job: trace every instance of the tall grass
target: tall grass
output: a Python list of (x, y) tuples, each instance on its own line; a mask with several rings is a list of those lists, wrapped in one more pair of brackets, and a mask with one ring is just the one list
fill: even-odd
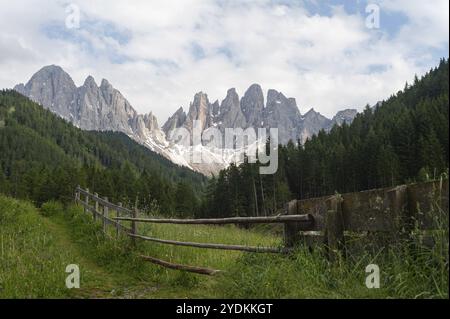
[[(347, 257), (332, 263), (327, 260), (325, 248), (317, 247), (311, 254), (306, 247), (298, 247), (297, 251), (288, 258), (282, 256), (250, 255), (242, 256), (228, 273), (217, 282), (215, 289), (220, 292), (219, 296), (229, 298), (444, 298), (449, 299), (449, 226), (448, 215), (436, 202), (430, 212), (425, 213), (433, 219), (433, 231), (421, 231), (417, 225), (397, 242), (374, 250), (373, 238), (357, 240), (351, 244), (359, 249), (347, 250)], [(368, 264), (377, 264), (380, 269), (380, 289), (368, 289), (365, 284), (366, 275), (365, 269)]]
[[(148, 270), (148, 275), (156, 282), (192, 290), (195, 296), (237, 298), (448, 298), (448, 216), (440, 209), (432, 213), (436, 220), (435, 229), (439, 230), (432, 233), (433, 246), (423, 241), (423, 236), (417, 236), (418, 229), (412, 230), (411, 238), (375, 250), (373, 243), (361, 238), (358, 243), (352, 243), (361, 247), (355, 252), (349, 251), (347, 257), (331, 263), (327, 260), (325, 247), (316, 247), (312, 253), (307, 247), (298, 247), (294, 253), (288, 256), (284, 255), (248, 253), (172, 246), (138, 241), (136, 252), (174, 262), (209, 267), (224, 270), (222, 274), (213, 279), (183, 272), (170, 270), (151, 264), (144, 266)], [(220, 226), (140, 224), (138, 229), (139, 233), (154, 237), (184, 241), (223, 243), (260, 246), (278, 246), (282, 244), (280, 237), (260, 230), (250, 231), (231, 226)], [(365, 284), (367, 274), (365, 270), (368, 264), (376, 264), (381, 268), (380, 289), (368, 289)]]
[(69, 292), (65, 285), (66, 274), (65, 269), (67, 265), (73, 262), (73, 256), (67, 251), (61, 250), (53, 235), (46, 226), (44, 220), (30, 203), (11, 199), (0, 195), (0, 298), (56, 298), (69, 296)]
[[(318, 247), (311, 252), (307, 247), (299, 246), (294, 253), (286, 255), (250, 253), (171, 246), (137, 240), (134, 247), (130, 238), (123, 236), (116, 237), (115, 230), (111, 227), (105, 235), (99, 222), (94, 223), (91, 216), (75, 205), (63, 209), (58, 203), (47, 203), (41, 208), (42, 214), (50, 217), (42, 217), (33, 205), (0, 196), (0, 297), (28, 297), (32, 298), (73, 297), (64, 287), (65, 267), (70, 261), (82, 259), (101, 269), (101, 274), (84, 274), (98, 286), (114, 290), (114, 294), (107, 294), (102, 297), (131, 297), (127, 291), (132, 287), (141, 291), (137, 296), (148, 298), (163, 297), (224, 298), (448, 298), (448, 216), (441, 210), (435, 208), (435, 231), (426, 237), (417, 235), (418, 229), (413, 230), (409, 239), (377, 250), (367, 249), (357, 253), (349, 252), (347, 256), (332, 263), (328, 261), (324, 248)], [(269, 228), (246, 230), (233, 226), (222, 226), (139, 224), (138, 233), (150, 236), (174, 240), (259, 246), (281, 246), (282, 240), (278, 233)], [(141, 260), (138, 255), (146, 255), (178, 263), (208, 267), (223, 270), (221, 274), (211, 277), (167, 269)], [(365, 269), (368, 264), (377, 264), (381, 272), (380, 289), (368, 289), (365, 285), (366, 274)], [(70, 243), (55, 243), (54, 229), (49, 228), (45, 221), (51, 221), (70, 238)], [(373, 247), (362, 239), (358, 244), (363, 247)], [(73, 253), (74, 245), (78, 251)], [(102, 281), (95, 277), (102, 276)], [(108, 282), (103, 277), (111, 278)]]

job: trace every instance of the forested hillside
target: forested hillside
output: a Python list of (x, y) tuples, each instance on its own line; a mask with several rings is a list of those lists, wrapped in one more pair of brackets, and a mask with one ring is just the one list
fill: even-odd
[(279, 169), (275, 175), (258, 175), (258, 164), (243, 164), (238, 167), (232, 166), (221, 172), (217, 178), (211, 180), (201, 214), (209, 216), (250, 215), (261, 215), (275, 212), (277, 207), (281, 207), (291, 198), (299, 199), (315, 197), (328, 194), (350, 192), (389, 186), (412, 181), (439, 177), (443, 173), (448, 175), (449, 159), (448, 135), (449, 131), (449, 83), (448, 79), (449, 63), (448, 59), (440, 62), (439, 66), (430, 71), (420, 79), (416, 77), (412, 85), (406, 84), (404, 89), (373, 108), (368, 107), (356, 117), (351, 125), (335, 126), (330, 133), (321, 132), (302, 145), (291, 142), (286, 146), (279, 146)]
[(80, 130), (15, 91), (0, 91), (0, 192), (19, 198), (29, 199), (39, 204), (52, 199), (71, 201), (76, 184), (83, 185), (104, 196), (108, 196), (112, 200), (130, 204), (138, 194), (141, 207), (151, 207), (165, 213), (192, 214), (197, 204), (206, 178), (199, 174), (178, 166), (135, 142), (122, 133), (104, 132), (89, 132)]

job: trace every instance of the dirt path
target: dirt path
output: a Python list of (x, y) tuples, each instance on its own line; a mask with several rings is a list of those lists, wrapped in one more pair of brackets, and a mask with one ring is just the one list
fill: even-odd
[(82, 253), (82, 247), (72, 240), (68, 226), (64, 221), (58, 218), (44, 218), (45, 225), (54, 236), (57, 244), (61, 250), (69, 250), (74, 259), (73, 264), (77, 264), (80, 268), (81, 276), (80, 289), (71, 289), (71, 297), (76, 298), (141, 298), (156, 298), (155, 293), (158, 289), (148, 283), (136, 283), (136, 280), (130, 278), (125, 274), (119, 276), (112, 274)]

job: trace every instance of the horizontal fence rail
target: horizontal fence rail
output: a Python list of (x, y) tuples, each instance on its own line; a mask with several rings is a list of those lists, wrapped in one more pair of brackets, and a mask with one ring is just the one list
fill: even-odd
[[(120, 231), (134, 240), (138, 239), (163, 244), (188, 247), (258, 253), (287, 253), (293, 250), (289, 247), (265, 247), (223, 244), (180, 241), (149, 237), (137, 233), (137, 223), (173, 224), (192, 225), (215, 225), (238, 224), (246, 224), (279, 223), (284, 224), (295, 223), (299, 227), (306, 230), (310, 228), (314, 225), (314, 217), (309, 214), (282, 215), (265, 217), (242, 217), (222, 218), (200, 219), (179, 219), (157, 218), (139, 218), (137, 206), (133, 209), (129, 209), (109, 202), (107, 198), (102, 198), (95, 194), (90, 193), (88, 189), (85, 190), (77, 186), (75, 196), (75, 202), (83, 207), (85, 211), (93, 214), (94, 220), (98, 219), (102, 221), (103, 225), (103, 230), (106, 234), (106, 226), (110, 225), (116, 228), (118, 235)], [(173, 263), (149, 256), (140, 256), (142, 259), (167, 268), (186, 271), (200, 274), (213, 275), (219, 273), (220, 270)], [(119, 222), (126, 221), (131, 222), (131, 228), (126, 227)], [(109, 211), (116, 211), (116, 217), (108, 216)], [(88, 205), (90, 200), (94, 202), (95, 206)], [(84, 201), (79, 197), (84, 195)], [(101, 205), (103, 209), (98, 208)], [(120, 216), (122, 214), (127, 216)]]
[(247, 246), (237, 245), (216, 244), (208, 243), (185, 242), (155, 238), (139, 235), (132, 234), (128, 234), (130, 237), (137, 238), (148, 241), (166, 244), (191, 247), (200, 248), (216, 249), (241, 251), (261, 253), (285, 253), (290, 251), (289, 249), (266, 247)]
[(86, 196), (87, 196), (94, 201), (99, 203), (101, 205), (109, 208), (112, 210), (129, 215), (131, 216), (132, 212), (131, 210), (121, 206), (117, 205), (114, 204), (94, 194), (89, 193), (89, 191), (83, 189), (79, 187), (78, 186), (77, 191), (80, 193)]
[[(132, 210), (109, 202), (107, 198), (102, 198), (80, 187), (76, 187), (75, 202), (83, 206), (86, 212), (91, 212), (94, 218), (103, 221), (103, 232), (109, 224), (116, 228), (117, 235), (121, 232), (130, 237), (133, 241), (140, 240), (170, 245), (199, 248), (229, 250), (260, 253), (288, 253), (301, 243), (313, 249), (316, 245), (325, 245), (330, 260), (336, 260), (341, 253), (344, 257), (351, 245), (351, 240), (358, 238), (367, 238), (373, 244), (387, 245), (385, 239), (380, 240), (381, 236), (393, 243), (403, 240), (405, 230), (412, 236), (413, 227), (417, 227), (427, 241), (429, 236), (428, 232), (436, 231), (435, 219), (437, 211), (446, 216), (448, 225), (449, 201), (449, 187), (448, 178), (435, 181), (425, 182), (344, 194), (338, 194), (316, 198), (290, 201), (280, 215), (264, 217), (245, 217), (194, 219), (146, 218), (139, 217), (137, 203)], [(279, 223), (284, 224), (284, 246), (279, 248), (180, 241), (150, 237), (137, 232), (138, 223), (197, 225), (210, 225)], [(140, 256), (145, 260), (168, 268), (210, 275), (217, 274), (219, 270), (172, 263), (148, 256)], [(131, 228), (126, 227), (120, 222), (130, 222)], [(94, 201), (96, 207), (89, 205), (89, 200)], [(112, 211), (116, 212), (115, 216), (109, 216)], [(80, 200), (80, 195), (84, 195), (84, 200)], [(379, 235), (379, 239), (374, 238)]]
[(186, 224), (207, 225), (240, 224), (247, 224), (270, 223), (302, 222), (306, 224), (313, 224), (313, 219), (312, 215), (306, 214), (300, 215), (286, 215), (270, 217), (241, 217), (223, 218), (201, 219), (176, 219), (142, 218), (120, 217), (112, 218), (116, 220), (129, 221), (148, 223), (176, 224)]
[(132, 230), (128, 228), (114, 220), (105, 216), (100, 212), (95, 209), (95, 207), (93, 207), (80, 200), (77, 199), (76, 202), (77, 203), (81, 205), (87, 210), (91, 212), (97, 216), (95, 217), (102, 219), (104, 223), (108, 224), (117, 228), (121, 231), (126, 234), (129, 234)]

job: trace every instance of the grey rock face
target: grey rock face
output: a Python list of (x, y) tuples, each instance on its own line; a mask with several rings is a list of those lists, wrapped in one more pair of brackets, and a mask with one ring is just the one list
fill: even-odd
[(279, 143), (284, 144), (288, 143), (291, 140), (296, 141), (298, 137), (301, 114), (296, 104), (295, 99), (288, 99), (280, 92), (273, 90), (269, 90), (267, 97), (267, 105), (263, 112), (264, 123), (266, 128), (278, 128), (278, 133)]
[(200, 92), (195, 95), (194, 100), (190, 105), (189, 111), (187, 115), (186, 119), (182, 126), (186, 127), (191, 133), (194, 126), (194, 121), (200, 121), (202, 130), (203, 130), (209, 127), (211, 123), (211, 117), (210, 113), (211, 105), (209, 102), (207, 94)]
[(26, 85), (20, 84), (13, 88), (20, 93), (28, 97), (34, 101), (53, 111), (68, 120), (71, 120), (73, 113), (76, 110), (77, 88), (70, 76), (61, 68), (58, 66), (53, 65), (44, 67), (35, 74), (32, 77)]
[(245, 118), (247, 127), (262, 127), (264, 124), (263, 114), (264, 106), (264, 97), (263, 92), (259, 84), (253, 84), (245, 93), (240, 102), (242, 112)]
[(186, 114), (181, 106), (166, 122), (162, 127), (163, 131), (167, 134), (174, 129), (182, 126), (186, 120)]
[[(321, 130), (329, 130), (336, 124), (351, 123), (356, 115), (356, 110), (350, 109), (340, 111), (330, 120), (312, 109), (302, 116), (294, 98), (286, 98), (281, 92), (269, 89), (265, 104), (262, 88), (257, 84), (252, 84), (240, 100), (235, 89), (229, 89), (224, 100), (210, 103), (206, 94), (202, 92), (196, 94), (186, 114), (181, 107), (168, 119), (161, 129), (155, 116), (151, 113), (143, 115), (137, 113), (124, 96), (105, 79), (98, 85), (93, 77), (89, 75), (81, 87), (77, 87), (69, 75), (60, 67), (52, 65), (41, 69), (25, 84), (18, 84), (14, 89), (82, 129), (104, 131), (117, 131), (122, 132), (154, 151), (159, 153), (176, 163), (207, 174), (214, 173), (228, 165), (224, 159), (222, 163), (196, 164), (190, 163), (185, 157), (191, 153), (192, 149), (176, 148), (168, 138), (174, 129), (183, 127), (192, 132), (194, 120), (200, 121), (202, 130), (213, 132), (212, 128), (218, 128), (223, 134), (226, 128), (278, 128), (279, 143), (286, 144), (290, 140), (303, 142)], [(221, 141), (214, 138), (208, 146), (221, 147)]]
[(219, 109), (220, 114), (215, 117), (215, 123), (217, 123), (220, 130), (224, 132), (226, 128), (233, 128), (240, 127), (242, 128), (246, 126), (245, 118), (241, 110), (239, 97), (234, 88), (228, 90), (226, 98), (222, 102)]
[(336, 113), (332, 120), (332, 125), (334, 126), (335, 124), (339, 126), (340, 126), (344, 123), (351, 124), (354, 119), (358, 113), (356, 109), (346, 109)]
[(322, 115), (314, 110), (315, 109), (310, 109), (303, 117), (301, 122), (299, 138), (301, 143), (304, 143), (308, 139), (317, 134), (322, 130), (328, 128), (331, 123), (331, 120)]
[(82, 86), (77, 88), (70, 76), (60, 67), (51, 65), (43, 68), (34, 75), (26, 85), (19, 84), (14, 89), (82, 129), (104, 131), (117, 131), (125, 133), (139, 142), (144, 144), (150, 137), (163, 144), (166, 143), (163, 132), (159, 128), (156, 118), (151, 113), (146, 115), (139, 115), (119, 91), (115, 89), (107, 80), (103, 79), (99, 87), (92, 76), (88, 76)]
[(302, 116), (294, 98), (287, 98), (282, 93), (272, 89), (268, 90), (266, 104), (264, 104), (264, 97), (261, 87), (257, 84), (253, 84), (245, 93), (240, 101), (235, 89), (228, 90), (226, 97), (219, 106), (217, 101), (211, 105), (203, 92), (195, 95), (194, 100), (191, 104), (187, 117), (182, 116), (182, 109), (180, 109), (164, 124), (163, 128), (166, 135), (172, 130), (179, 127), (191, 128), (193, 119), (201, 120), (203, 131), (216, 126), (224, 133), (225, 128), (247, 128), (252, 127), (256, 130), (260, 128), (278, 128), (279, 143), (286, 144), (291, 140), (295, 142), (299, 141), (303, 143), (321, 130), (330, 130), (334, 124), (340, 125), (344, 122), (351, 123), (356, 115), (356, 110), (349, 109), (338, 112), (335, 117), (331, 120), (312, 109)]

